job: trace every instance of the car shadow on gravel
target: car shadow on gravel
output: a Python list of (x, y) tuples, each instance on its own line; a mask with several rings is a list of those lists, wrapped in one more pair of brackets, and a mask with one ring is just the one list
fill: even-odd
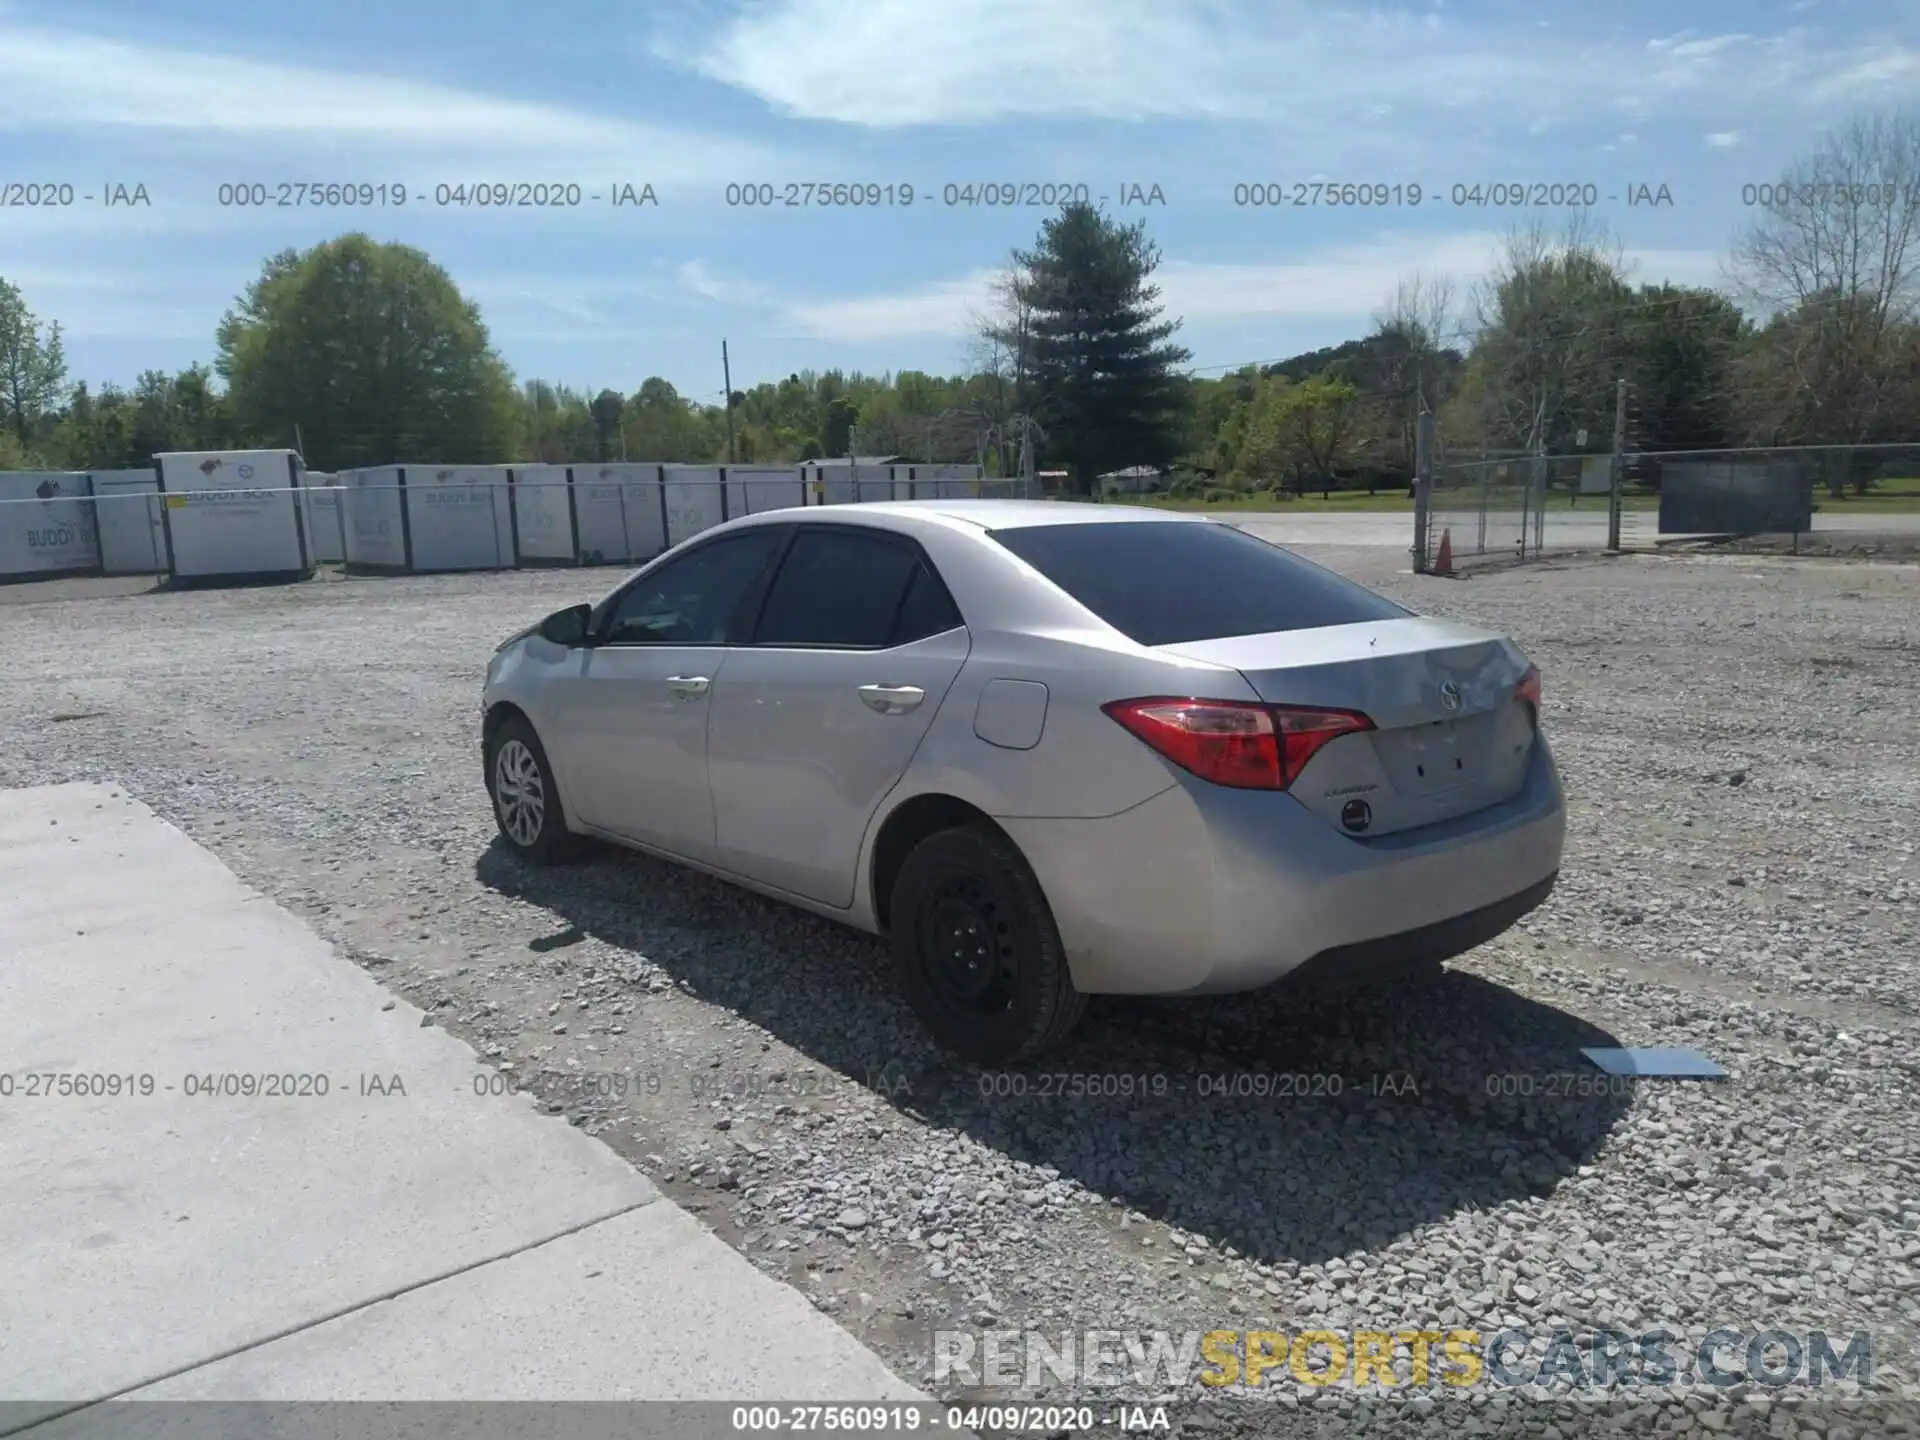
[[(645, 959), (635, 973), (664, 974), (679, 992), (736, 1013), (815, 1063), (868, 1087), (901, 1111), (1079, 1185), (1123, 1207), (1259, 1261), (1323, 1262), (1468, 1212), (1544, 1194), (1591, 1159), (1631, 1104), (1633, 1083), (1601, 1074), (1579, 1051), (1620, 1042), (1582, 1018), (1457, 969), (1423, 980), (1339, 988), (1282, 985), (1251, 995), (1182, 1000), (1097, 997), (1067, 1048), (1023, 1069), (992, 1072), (954, 1060), (930, 1044), (893, 983), (887, 948), (875, 939), (643, 855), (601, 848), (580, 865), (528, 870), (496, 842), (475, 865), (481, 884), (554, 913), (554, 932), (583, 935)], [(764, 1086), (736, 1081), (733, 1088), (775, 1104), (786, 1062), (767, 1055)], [(550, 965), (584, 965), (578, 949), (535, 936), (528, 948)], [(1020, 1181), (1029, 1204), (1046, 1204), (1045, 1179)], [(645, 984), (631, 980), (643, 1008)]]

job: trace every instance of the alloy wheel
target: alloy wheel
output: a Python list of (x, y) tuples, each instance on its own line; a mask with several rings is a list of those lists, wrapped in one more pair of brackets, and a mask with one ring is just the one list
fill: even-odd
[(518, 739), (508, 739), (498, 750), (495, 761), (495, 794), (502, 829), (513, 843), (522, 847), (531, 846), (541, 833), (546, 817), (546, 795), (540, 765), (527, 745)]

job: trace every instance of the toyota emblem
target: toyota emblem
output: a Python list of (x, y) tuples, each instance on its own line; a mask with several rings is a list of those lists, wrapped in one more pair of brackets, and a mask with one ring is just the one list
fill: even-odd
[(1443, 708), (1449, 711), (1457, 711), (1461, 704), (1461, 692), (1457, 683), (1450, 679), (1443, 682), (1440, 688), (1440, 698)]

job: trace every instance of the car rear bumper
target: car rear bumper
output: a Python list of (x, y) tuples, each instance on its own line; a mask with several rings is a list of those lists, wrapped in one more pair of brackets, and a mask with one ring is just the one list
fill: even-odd
[(1230, 789), (1187, 778), (1126, 813), (1098, 820), (1001, 820), (1027, 856), (1053, 908), (1076, 985), (1087, 993), (1176, 994), (1229, 993), (1260, 988), (1312, 962), (1315, 972), (1336, 973), (1419, 958), (1447, 958), (1492, 938), (1546, 898), (1561, 863), (1566, 806), (1549, 747), (1539, 741), (1521, 791), (1509, 800), (1459, 819), (1367, 841), (1345, 835), (1285, 794)]
[(1557, 872), (1508, 898), (1450, 918), (1375, 939), (1340, 945), (1317, 953), (1290, 972), (1287, 978), (1303, 980), (1346, 980), (1391, 972), (1412, 964), (1449, 960), (1497, 937), (1548, 898), (1559, 876)]

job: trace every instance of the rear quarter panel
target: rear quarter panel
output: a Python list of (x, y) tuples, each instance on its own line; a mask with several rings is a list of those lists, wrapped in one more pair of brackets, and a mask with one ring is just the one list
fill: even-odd
[[(1248, 699), (1251, 693), (1237, 673), (1190, 662), (1168, 663), (1107, 647), (1103, 634), (1088, 632), (1050, 635), (992, 635), (979, 638), (896, 795), (937, 792), (955, 795), (996, 817), (1106, 817), (1134, 807), (1175, 783), (1171, 766), (1100, 710), (1105, 702), (1132, 695), (1193, 692)], [(1046, 713), (1038, 742), (1028, 749), (1007, 748), (982, 739), (974, 727), (983, 691), (995, 679), (1021, 680), (1047, 687)]]
[[(996, 817), (1104, 817), (1132, 808), (1175, 783), (1173, 768), (1099, 710), (1108, 700), (1146, 694), (1189, 693), (1253, 699), (1254, 693), (1238, 672), (1211, 662), (1150, 652), (1108, 628), (978, 528), (931, 527), (919, 536), (947, 584), (973, 637), (973, 649), (918, 753), (884, 810), (919, 794), (949, 793)], [(1003, 748), (974, 733), (982, 691), (996, 678), (1037, 683), (1047, 688), (1046, 716), (1038, 743), (1027, 749)]]

